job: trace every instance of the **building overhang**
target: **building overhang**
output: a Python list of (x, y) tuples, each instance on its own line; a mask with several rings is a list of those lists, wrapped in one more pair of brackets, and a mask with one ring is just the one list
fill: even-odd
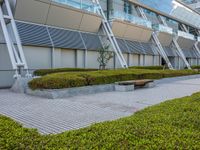
[(153, 24), (153, 28), (157, 33), (157, 35), (161, 44), (164, 46), (169, 46), (171, 43), (173, 39), (173, 29), (169, 27), (167, 27), (163, 25), (159, 24), (155, 24), (154, 26)]
[(124, 38), (126, 39), (139, 41), (144, 42), (148, 42), (150, 39), (153, 32), (153, 29), (148, 27), (136, 24), (131, 23), (127, 21), (125, 21), (118, 19), (113, 19), (112, 22), (112, 28), (113, 32), (116, 37)]
[(181, 48), (187, 49), (191, 49), (194, 45), (196, 41), (195, 37), (194, 36), (194, 35), (181, 31), (179, 31), (177, 32), (178, 40), (177, 39), (178, 44), (182, 47)]
[(186, 22), (182, 20), (177, 18), (177, 17), (172, 16), (168, 14), (157, 10), (148, 6), (143, 4), (137, 0), (129, 0), (130, 2), (137, 6), (139, 6), (146, 9), (151, 11), (159, 15), (163, 16), (167, 18), (169, 18), (178, 22), (189, 26), (197, 29), (200, 30), (200, 27), (198, 27), (188, 22)]
[(59, 27), (72, 29), (90, 32), (96, 32), (98, 31), (101, 24), (101, 16), (100, 16), (95, 13), (73, 7), (48, 0), (17, 0), (14, 7), (14, 16), (16, 20), (26, 21), (34, 23), (42, 24), (47, 25)]

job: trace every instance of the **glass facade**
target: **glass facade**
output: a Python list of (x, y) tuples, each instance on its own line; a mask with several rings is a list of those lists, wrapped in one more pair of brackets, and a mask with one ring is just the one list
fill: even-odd
[(183, 2), (187, 4), (194, 4), (200, 2), (200, 0), (180, 0)]
[(180, 36), (191, 40), (195, 40), (194, 34), (193, 36), (192, 34), (181, 31), (178, 31), (178, 36)]
[(197, 39), (198, 42), (200, 42), (200, 36), (198, 36)]
[[(195, 26), (199, 27), (200, 25), (200, 15), (194, 12), (193, 12), (175, 0), (137, 0), (140, 2), (150, 7), (160, 11), (171, 15), (184, 21), (194, 25)], [(190, 6), (189, 4), (198, 4), (199, 2), (199, 0), (182, 0), (180, 1), (184, 2)]]
[(168, 14), (170, 14), (170, 13), (173, 9), (173, 0), (139, 0), (140, 2), (150, 7), (160, 11), (164, 12)]
[(153, 25), (153, 29), (157, 30), (158, 31), (165, 32), (171, 34), (173, 34), (173, 29), (169, 27), (163, 26), (165, 25), (158, 24), (157, 25)]
[(114, 18), (124, 20), (134, 24), (144, 26), (148, 28), (152, 28), (152, 23), (149, 21), (143, 19), (139, 17), (133, 16), (133, 15), (121, 12), (114, 12), (112, 16), (111, 17), (113, 20)]
[(134, 24), (144, 26), (148, 28), (152, 28), (152, 25), (150, 21), (145, 20), (138, 16), (138, 15), (135, 9), (134, 5), (126, 0), (114, 0), (116, 1), (111, 1), (109, 5), (110, 5), (109, 15), (110, 13), (109, 19), (119, 19), (127, 21)]
[[(152, 29), (152, 25), (154, 25), (154, 28), (158, 30), (166, 32), (171, 33), (171, 29), (176, 32), (180, 30), (180, 26), (178, 22), (169, 18), (163, 17), (166, 21), (169, 27), (165, 27), (160, 24), (162, 24), (156, 13), (146, 9), (144, 9), (144, 11), (149, 21), (146, 20), (140, 17), (133, 3), (129, 2), (129, 0), (100, 0), (100, 3), (102, 6), (106, 15), (107, 15), (108, 19), (119, 19), (131, 22), (131, 23), (144, 26)], [(144, 4), (150, 7), (166, 13), (171, 15), (172, 11), (175, 15), (174, 11), (175, 5), (174, 0), (137, 0)], [(97, 6), (93, 4), (92, 0), (51, 0), (53, 1), (62, 4), (70, 6), (76, 8), (86, 10), (91, 12), (96, 13), (96, 10)], [(180, 9), (176, 11), (180, 12)], [(157, 26), (155, 25), (160, 25), (161, 26)], [(183, 14), (185, 13), (180, 13)]]
[(87, 11), (96, 13), (96, 5), (95, 7), (91, 0), (51, 0), (54, 2), (70, 6), (75, 8), (82, 9)]

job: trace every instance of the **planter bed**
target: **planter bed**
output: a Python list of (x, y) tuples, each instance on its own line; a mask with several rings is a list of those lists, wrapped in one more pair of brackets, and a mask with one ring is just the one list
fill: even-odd
[[(46, 98), (51, 99), (66, 98), (76, 96), (87, 95), (91, 94), (107, 92), (119, 91), (121, 91), (116, 89), (116, 83), (112, 84), (96, 85), (89, 86), (79, 87), (70, 88), (58, 89), (41, 89), (33, 90), (29, 88), (28, 89), (26, 85), (27, 90), (26, 88), (25, 93), (33, 96), (37, 96)], [(159, 87), (159, 84), (168, 83), (178, 81), (191, 79), (200, 78), (200, 75), (188, 75), (190, 76), (185, 76), (169, 78), (164, 78), (159, 80), (155, 80), (152, 84), (149, 85), (149, 87), (153, 87), (158, 84)], [(135, 87), (128, 87), (128, 90), (127, 89), (123, 91), (132, 91), (133, 91)]]
[(114, 84), (107, 84), (105, 85), (99, 85), (91, 86), (79, 87), (71, 88), (59, 89), (55, 89), (47, 90), (49, 89), (37, 90), (31, 90), (29, 87), (26, 91), (27, 94), (29, 95), (42, 97), (50, 99), (53, 99), (66, 98), (75, 96), (86, 95), (105, 92), (110, 92), (115, 91)]
[(43, 76), (40, 78), (34, 79), (28, 83), (30, 88), (33, 90), (42, 89), (61, 89), (77, 87), (89, 86), (93, 85), (112, 84), (116, 82), (133, 80), (148, 79), (157, 79), (173, 77), (184, 76), (193, 75), (199, 73), (197, 71), (189, 70), (175, 70), (177, 71), (171, 70), (157, 70), (127, 69), (121, 69), (119, 70), (110, 70), (100, 71), (84, 72), (80, 72), (56, 73)]

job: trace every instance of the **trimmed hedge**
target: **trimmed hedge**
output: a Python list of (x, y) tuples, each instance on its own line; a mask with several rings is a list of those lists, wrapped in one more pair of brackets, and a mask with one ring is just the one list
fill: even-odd
[(99, 123), (83, 129), (73, 131), (65, 132), (61, 134), (53, 135), (41, 135), (35, 130), (23, 128), (21, 125), (6, 117), (0, 116), (0, 149), (4, 150), (11, 149), (21, 150), (22, 149), (76, 149), (86, 150), (99, 149), (139, 149), (137, 150), (152, 149), (200, 149), (200, 116), (199, 118), (200, 110), (200, 93), (190, 96), (165, 102), (155, 106), (147, 108), (134, 114), (132, 116), (109, 122)]
[(200, 65), (196, 66), (191, 66), (192, 69), (200, 69)]
[(195, 74), (199, 73), (197, 71), (189, 70), (155, 70), (129, 69), (125, 70), (119, 69), (121, 70), (106, 70), (102, 71), (82, 72), (77, 72), (71, 73), (73, 72), (65, 73), (59, 73), (51, 74), (44, 76), (43, 77), (34, 79), (28, 83), (30, 88), (34, 90), (37, 89), (58, 89), (74, 87), (78, 87), (91, 85), (108, 84), (113, 83), (119, 81), (123, 81), (139, 79), (157, 79), (169, 77), (182, 76)]
[(89, 71), (97, 71), (97, 69), (91, 69), (77, 68), (57, 68), (55, 69), (43, 69), (35, 70), (33, 74), (36, 76), (43, 76), (49, 74), (55, 73), (68, 72), (74, 72)]
[(133, 66), (128, 68), (133, 69), (143, 69), (156, 70), (164, 70), (169, 68), (167, 66), (167, 68), (163, 66)]
[[(35, 70), (33, 74), (36, 76), (43, 76), (49, 74), (55, 73), (68, 72), (76, 72), (91, 71), (98, 71), (98, 69), (92, 69), (76, 68), (56, 68), (54, 69), (41, 69)], [(142, 69), (157, 70), (162, 70), (165, 68), (162, 66), (135, 66), (131, 67), (128, 68), (132, 69)], [(167, 69), (166, 67), (165, 69)]]

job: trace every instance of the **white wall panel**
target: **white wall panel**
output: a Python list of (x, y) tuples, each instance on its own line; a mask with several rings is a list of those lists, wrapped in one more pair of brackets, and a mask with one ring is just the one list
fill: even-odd
[(61, 67), (64, 68), (75, 68), (75, 50), (66, 50), (62, 49), (61, 52)]
[(46, 69), (51, 68), (51, 48), (37, 47), (28, 46), (24, 46), (24, 52), (25, 56), (29, 69)]

